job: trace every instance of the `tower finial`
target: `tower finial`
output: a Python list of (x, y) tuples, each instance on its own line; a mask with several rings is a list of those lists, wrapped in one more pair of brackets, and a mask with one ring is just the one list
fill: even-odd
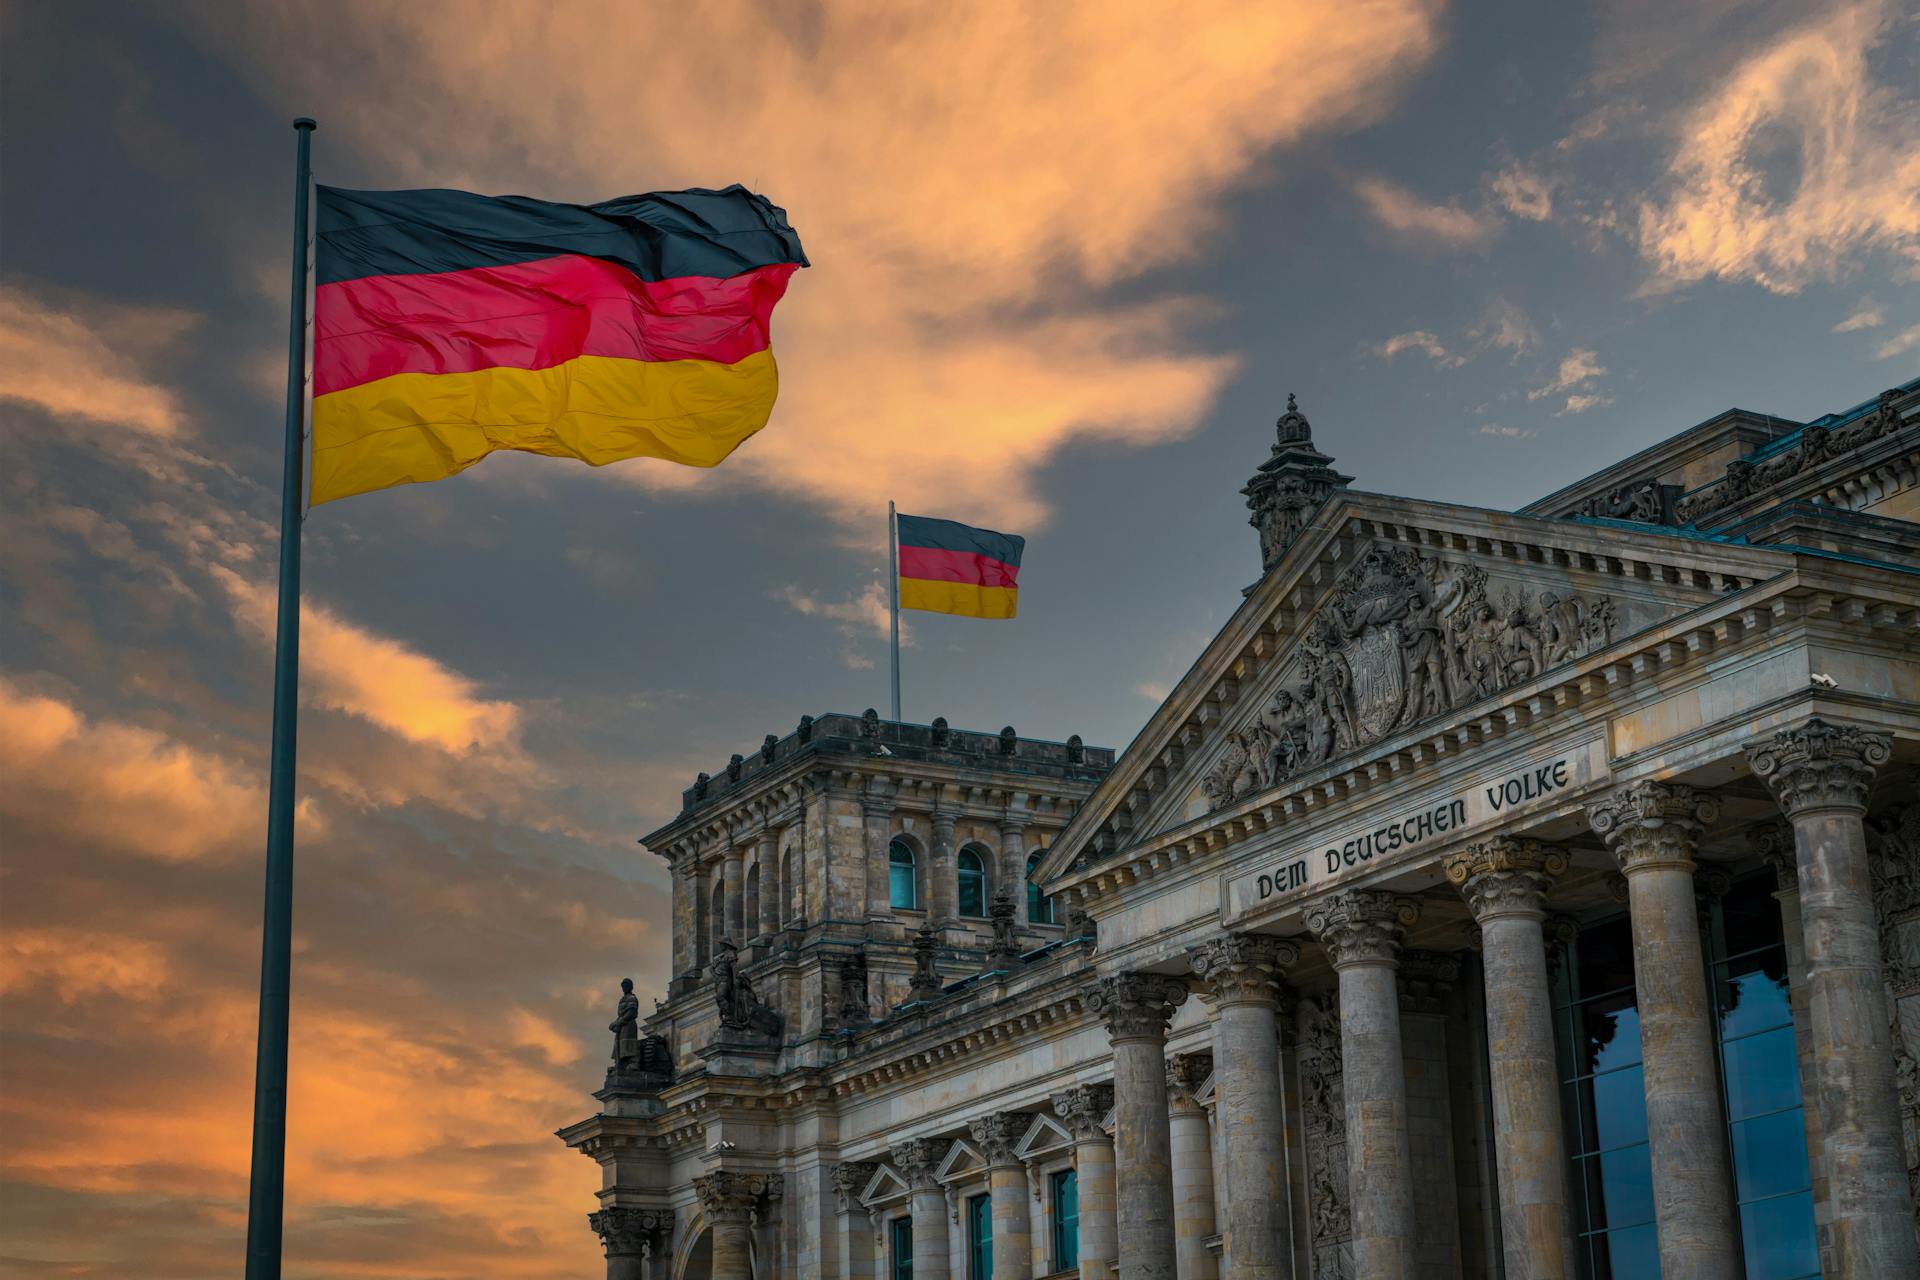
[(1296, 394), (1288, 393), (1286, 410), (1276, 423), (1276, 440), (1269, 457), (1242, 491), (1251, 512), (1250, 522), (1260, 534), (1263, 570), (1271, 570), (1329, 496), (1352, 479), (1331, 469), (1332, 458), (1314, 448), (1309, 421), (1299, 408)]

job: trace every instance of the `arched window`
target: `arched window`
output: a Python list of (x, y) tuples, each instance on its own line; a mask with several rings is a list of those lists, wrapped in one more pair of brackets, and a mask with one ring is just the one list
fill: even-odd
[(889, 843), (889, 883), (891, 907), (897, 909), (917, 909), (916, 857), (912, 846), (903, 840), (895, 839)]
[(1028, 856), (1026, 868), (1028, 903), (1028, 919), (1031, 924), (1055, 924), (1053, 899), (1042, 892), (1040, 887), (1033, 879), (1033, 874), (1042, 859), (1044, 850), (1037, 850)]
[(958, 913), (964, 917), (986, 917), (987, 887), (986, 855), (978, 845), (968, 845), (960, 851), (957, 859), (958, 899)]
[(759, 866), (757, 862), (746, 873), (744, 885), (743, 906), (743, 928), (748, 937), (758, 936), (760, 926), (760, 909), (761, 879)]

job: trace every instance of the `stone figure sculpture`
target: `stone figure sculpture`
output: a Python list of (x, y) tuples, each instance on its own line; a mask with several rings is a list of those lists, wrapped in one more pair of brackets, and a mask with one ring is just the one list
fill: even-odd
[(779, 1014), (759, 1001), (747, 980), (738, 973), (736, 950), (730, 940), (722, 939), (711, 964), (721, 1026), (729, 1030), (776, 1038), (780, 1034), (783, 1023)]
[(634, 994), (632, 979), (623, 977), (620, 985), (622, 993), (617, 1006), (616, 1019), (608, 1026), (614, 1037), (613, 1059), (618, 1064), (638, 1057), (638, 1039), (639, 998)]
[(1228, 729), (1218, 756), (1200, 783), (1215, 810), (1428, 719), (1535, 678), (1557, 665), (1585, 656), (1611, 642), (1616, 616), (1612, 600), (1541, 593), (1536, 603), (1511, 590), (1489, 600), (1486, 572), (1477, 565), (1449, 563), (1399, 546), (1376, 543), (1349, 571), (1326, 606), (1302, 627), (1296, 674), (1250, 720)]

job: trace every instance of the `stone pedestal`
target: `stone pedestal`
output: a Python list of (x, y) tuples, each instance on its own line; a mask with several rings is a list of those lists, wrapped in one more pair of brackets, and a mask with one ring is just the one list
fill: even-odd
[(671, 1209), (615, 1206), (589, 1214), (589, 1224), (602, 1240), (607, 1262), (606, 1280), (651, 1280), (665, 1275), (669, 1257), (674, 1217)]
[(950, 1271), (949, 1224), (946, 1199), (935, 1175), (950, 1143), (940, 1139), (917, 1139), (892, 1148), (890, 1159), (909, 1184), (912, 1227), (912, 1263), (914, 1280), (947, 1280)]
[(1223, 1177), (1230, 1192), (1222, 1230), (1228, 1274), (1238, 1280), (1279, 1280), (1289, 1274), (1292, 1249), (1285, 1170), (1286, 1150), (1277, 1020), (1282, 971), (1298, 959), (1298, 948), (1288, 941), (1260, 935), (1227, 935), (1188, 953), (1195, 972), (1205, 981), (1215, 1013), (1214, 1036), (1215, 1103), (1224, 1150)]
[(1195, 1097), (1214, 1068), (1211, 1054), (1185, 1054), (1167, 1062), (1170, 1152), (1174, 1198), (1176, 1271), (1181, 1280), (1215, 1280), (1219, 1269), (1206, 1241), (1216, 1231), (1216, 1202), (1211, 1131), (1206, 1109)]
[(1734, 1202), (1694, 884), (1694, 853), (1705, 825), (1718, 811), (1712, 799), (1678, 783), (1644, 782), (1621, 789), (1586, 808), (1590, 825), (1604, 840), (1627, 880), (1657, 1231), (1663, 1274), (1713, 1280), (1734, 1280), (1743, 1273), (1733, 1220)]
[(986, 1161), (991, 1199), (993, 1276), (1010, 1276), (1025, 1280), (1032, 1270), (1032, 1248), (1029, 1203), (1030, 1191), (1024, 1163), (1015, 1151), (1032, 1118), (1024, 1113), (1001, 1113), (979, 1118), (970, 1123), (970, 1134)]
[(1325, 946), (1338, 978), (1352, 1242), (1355, 1280), (1401, 1280), (1415, 1273), (1417, 1246), (1396, 969), (1404, 928), (1418, 918), (1417, 906), (1410, 900), (1370, 890), (1347, 890), (1316, 903), (1308, 909), (1308, 927)]
[(1157, 974), (1125, 973), (1100, 979), (1088, 994), (1088, 1006), (1107, 1023), (1113, 1056), (1119, 1264), (1120, 1280), (1176, 1280), (1175, 1221), (1171, 1171), (1171, 1150), (1164, 1052), (1167, 1027), (1174, 1010), (1188, 995), (1184, 981)]
[(1749, 764), (1769, 787), (1794, 829), (1807, 971), (1809, 1026), (1832, 1221), (1829, 1239), (1823, 1242), (1823, 1273), (1835, 1280), (1920, 1274), (1895, 1077), (1895, 1067), (1864, 823), (1868, 791), (1875, 771), (1892, 757), (1889, 737), (1817, 720), (1748, 748)]
[(1445, 860), (1446, 875), (1465, 897), (1481, 930), (1489, 1078), (1492, 1094), (1503, 1253), (1507, 1280), (1577, 1280), (1563, 1121), (1543, 923), (1547, 887), (1570, 864), (1566, 852), (1531, 841), (1496, 836)]
[(1079, 1274), (1082, 1280), (1107, 1280), (1117, 1254), (1116, 1192), (1113, 1142), (1102, 1125), (1113, 1104), (1113, 1088), (1105, 1083), (1078, 1086), (1052, 1098), (1055, 1113), (1073, 1137), (1079, 1220)]

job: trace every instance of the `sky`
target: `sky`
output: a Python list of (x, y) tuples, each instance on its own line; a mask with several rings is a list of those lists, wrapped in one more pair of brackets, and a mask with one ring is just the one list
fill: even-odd
[(0, 3), (0, 1251), (0, 1276), (184, 1278), (236, 1273), (244, 1242), (290, 244), (292, 116), (314, 115), (318, 180), (351, 187), (450, 186), (571, 201), (739, 180), (786, 207), (811, 256), (774, 319), (783, 390), (771, 424), (717, 471), (497, 455), (455, 479), (330, 503), (307, 522), (287, 1251), (289, 1277), (584, 1277), (601, 1266), (586, 1221), (598, 1170), (549, 1135), (592, 1110), (620, 977), (658, 995), (667, 976), (667, 879), (636, 839), (677, 811), (681, 787), (806, 715), (886, 706), (885, 503), (1026, 536), (1016, 622), (910, 615), (903, 657), (906, 718), (1123, 747), (1234, 607), (1259, 562), (1238, 489), (1265, 456), (1289, 391), (1359, 489), (1511, 509), (1733, 405), (1803, 420), (1865, 400), (1920, 368), (1920, 17), (1895, 3), (1480, 3), (1398, 0), (913, 5), (889, 2), (152, 4)]

